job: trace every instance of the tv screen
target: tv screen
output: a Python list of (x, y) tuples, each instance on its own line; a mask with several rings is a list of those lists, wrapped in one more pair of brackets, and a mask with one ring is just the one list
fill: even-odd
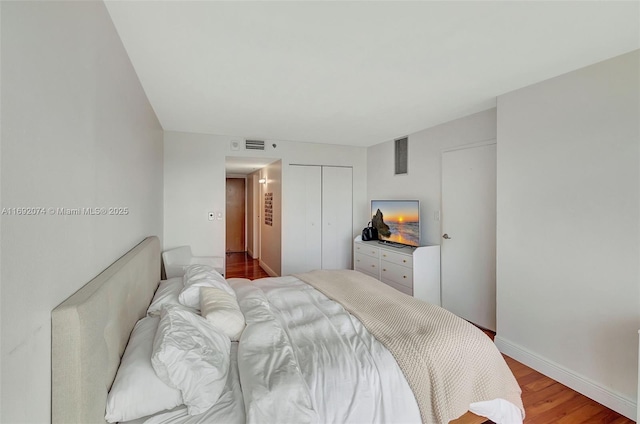
[(405, 245), (416, 246), (420, 246), (420, 209), (418, 200), (371, 200), (371, 206), (372, 226), (378, 229), (378, 236), (380, 240)]

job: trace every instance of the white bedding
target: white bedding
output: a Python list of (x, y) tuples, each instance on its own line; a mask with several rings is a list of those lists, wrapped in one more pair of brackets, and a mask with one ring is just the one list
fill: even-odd
[(182, 406), (169, 411), (140, 419), (126, 422), (125, 424), (201, 424), (208, 423), (245, 424), (245, 418), (244, 405), (238, 370), (237, 359), (238, 343), (231, 343), (231, 360), (226, 384), (220, 397), (214, 406), (202, 414), (193, 416), (188, 415), (186, 406)]
[(232, 283), (247, 324), (239, 344), (238, 361), (248, 423), (326, 423), (330, 422), (373, 423), (379, 422), (412, 423), (420, 422), (420, 415), (415, 398), (394, 358), (362, 325), (358, 320), (346, 312), (342, 307), (308, 285), (293, 277), (260, 279), (252, 282)]
[[(126, 424), (284, 423), (421, 423), (421, 416), (414, 394), (392, 354), (354, 317), (339, 304), (296, 277), (291, 276), (256, 280), (232, 279), (229, 284), (235, 290), (238, 302), (246, 320), (246, 326), (239, 343), (231, 343), (231, 363), (227, 382), (219, 401), (210, 409), (201, 415), (189, 416), (185, 406)], [(501, 399), (469, 405), (471, 411), (503, 423), (521, 423), (520, 411), (512, 404)]]

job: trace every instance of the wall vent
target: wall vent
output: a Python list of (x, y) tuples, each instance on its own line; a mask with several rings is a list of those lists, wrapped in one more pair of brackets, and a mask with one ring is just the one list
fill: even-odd
[(395, 140), (395, 175), (408, 174), (408, 136), (400, 139)]
[(248, 150), (265, 150), (265, 141), (261, 140), (245, 140), (245, 149)]

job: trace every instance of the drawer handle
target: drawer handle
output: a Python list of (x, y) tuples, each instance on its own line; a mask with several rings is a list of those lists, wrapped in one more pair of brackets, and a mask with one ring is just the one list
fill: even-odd
[(386, 257), (388, 255), (384, 254), (383, 253), (383, 257)]
[(403, 259), (403, 262), (406, 263), (407, 262), (406, 259)]
[(384, 269), (382, 270), (386, 272), (388, 270)]
[(406, 275), (402, 277), (406, 279), (408, 277)]
[(375, 268), (375, 265), (371, 265), (372, 268)]

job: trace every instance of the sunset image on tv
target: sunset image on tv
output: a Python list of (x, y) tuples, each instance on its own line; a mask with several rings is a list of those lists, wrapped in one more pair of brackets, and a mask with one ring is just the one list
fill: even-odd
[(372, 220), (372, 224), (378, 231), (378, 239), (413, 246), (419, 246), (420, 240), (419, 209), (419, 201), (404, 201), (374, 200), (371, 202)]

